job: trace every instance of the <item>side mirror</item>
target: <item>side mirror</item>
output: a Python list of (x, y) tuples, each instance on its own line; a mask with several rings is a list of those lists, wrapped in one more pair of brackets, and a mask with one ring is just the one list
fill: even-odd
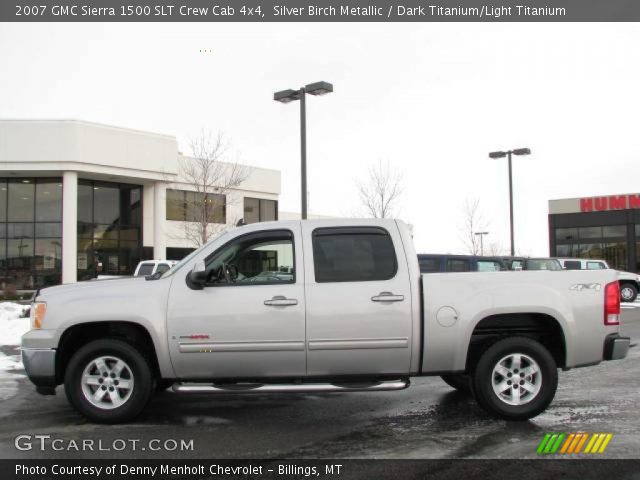
[(206, 266), (204, 260), (196, 262), (192, 269), (188, 274), (186, 279), (188, 284), (190, 288), (199, 290), (203, 288), (206, 282), (207, 278)]

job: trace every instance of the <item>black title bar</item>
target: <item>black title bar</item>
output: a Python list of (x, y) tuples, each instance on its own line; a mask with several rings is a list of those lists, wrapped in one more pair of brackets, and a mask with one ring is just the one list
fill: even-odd
[(470, 0), (246, 0), (210, 1), (206, 0), (1, 0), (0, 5), (0, 22), (7, 22), (620, 22), (640, 22), (640, 0), (515, 0), (490, 1)]

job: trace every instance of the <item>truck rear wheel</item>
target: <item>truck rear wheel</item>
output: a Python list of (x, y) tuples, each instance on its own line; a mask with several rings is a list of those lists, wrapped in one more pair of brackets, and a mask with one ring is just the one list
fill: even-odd
[(472, 377), (475, 396), (480, 406), (490, 413), (506, 420), (527, 420), (543, 412), (554, 398), (557, 387), (558, 375), (555, 360), (546, 348), (535, 340), (524, 337), (513, 337), (500, 340), (493, 344), (481, 355)]
[(450, 386), (457, 390), (462, 392), (467, 393), (471, 392), (471, 384), (469, 376), (464, 374), (446, 374), (441, 376), (442, 380)]
[(65, 378), (65, 393), (70, 403), (83, 415), (90, 420), (99, 423), (117, 423), (129, 421), (137, 416), (145, 407), (151, 396), (154, 384), (151, 370), (145, 357), (129, 343), (116, 339), (104, 339), (93, 341), (79, 349), (72, 357), (66, 369)]

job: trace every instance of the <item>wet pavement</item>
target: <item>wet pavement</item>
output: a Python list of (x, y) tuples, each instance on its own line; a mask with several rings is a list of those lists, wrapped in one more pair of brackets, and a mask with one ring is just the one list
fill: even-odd
[[(454, 391), (437, 377), (414, 379), (410, 388), (399, 392), (233, 396), (179, 395), (164, 391), (156, 396), (145, 413), (133, 424), (113, 426), (89, 424), (69, 406), (60, 387), (56, 396), (41, 397), (20, 371), (0, 376), (0, 458), (349, 458), (537, 458), (536, 448), (546, 432), (611, 432), (614, 436), (601, 458), (640, 458), (640, 350), (639, 346), (631, 349), (627, 359), (560, 373), (559, 387), (555, 400), (546, 412), (528, 422), (507, 422), (489, 418), (470, 397)], [(623, 331), (632, 337), (632, 343), (640, 343), (640, 308), (640, 303), (623, 309)], [(93, 440), (93, 451), (52, 450), (50, 439), (58, 439), (57, 447)], [(17, 435), (31, 435), (32, 449), (23, 451), (14, 446)], [(13, 347), (0, 347), (0, 351), (9, 358), (19, 352)], [(49, 435), (43, 452), (35, 435)], [(193, 445), (193, 450), (180, 451), (180, 439)], [(166, 442), (170, 451), (151, 451)], [(29, 440), (23, 440), (23, 449)]]

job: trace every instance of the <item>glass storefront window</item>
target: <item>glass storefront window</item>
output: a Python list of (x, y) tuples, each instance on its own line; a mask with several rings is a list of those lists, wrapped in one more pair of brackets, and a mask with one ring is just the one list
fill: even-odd
[(590, 244), (580, 244), (578, 247), (578, 258), (595, 258), (599, 259), (603, 258), (602, 255), (602, 244), (598, 243), (594, 243)]
[(602, 237), (602, 227), (583, 227), (578, 229), (578, 235), (581, 240), (586, 239), (598, 239)]
[(78, 216), (78, 221), (80, 222), (93, 223), (93, 189), (91, 184), (87, 184), (80, 181), (78, 185), (78, 200), (77, 204)]
[(7, 218), (6, 219), (7, 211), (7, 182), (1, 179), (0, 180), (0, 222), (6, 222)]
[(603, 255), (599, 257), (607, 261), (612, 268), (620, 270), (628, 270), (627, 255), (627, 246), (626, 242), (606, 243), (604, 246)]
[(617, 237), (626, 238), (627, 233), (627, 229), (626, 225), (619, 225), (615, 226), (603, 226), (603, 237)]
[(7, 239), (7, 259), (10, 265), (14, 267), (29, 266), (34, 253), (34, 238), (26, 238), (12, 239)]
[(120, 217), (120, 200), (119, 189), (117, 185), (114, 186), (102, 183), (95, 183), (93, 187), (94, 192), (93, 207), (93, 219), (94, 223), (107, 224), (114, 224), (118, 222)]
[(62, 218), (62, 183), (58, 180), (38, 180), (36, 187), (35, 221), (40, 222), (61, 222)]
[(11, 222), (34, 222), (35, 189), (34, 188), (35, 184), (33, 179), (13, 179), (8, 182), (8, 205), (7, 220)]
[(198, 192), (168, 189), (166, 196), (166, 220), (181, 221), (200, 222), (204, 217), (208, 218), (208, 223), (226, 224), (226, 196), (221, 194), (209, 193), (204, 196)]
[(39, 238), (46, 237), (62, 237), (62, 223), (35, 223), (35, 237)]
[(29, 238), (34, 236), (34, 223), (8, 223), (4, 225), (6, 225), (7, 237), (12, 238)]
[(87, 181), (81, 180), (78, 187), (78, 232), (77, 277), (79, 281), (95, 278), (99, 275), (131, 275), (141, 256), (142, 188), (137, 185)]
[(572, 241), (576, 241), (578, 238), (578, 228), (555, 228), (555, 234), (556, 242)]
[(0, 182), (0, 254), (0, 290), (30, 290), (59, 283), (61, 279), (61, 223), (62, 201), (62, 180), (58, 178), (2, 178)]
[(273, 200), (244, 197), (244, 215), (243, 219), (246, 224), (268, 221), (272, 221), (277, 220), (277, 201)]
[(244, 199), (244, 220), (245, 224), (256, 223), (260, 221), (259, 199), (246, 197)]
[(166, 194), (166, 216), (167, 220), (176, 221), (182, 221), (185, 217), (185, 213), (184, 192), (180, 190), (167, 189)]
[(557, 244), (556, 247), (556, 256), (560, 257), (564, 257), (575, 258), (579, 256), (578, 244)]

